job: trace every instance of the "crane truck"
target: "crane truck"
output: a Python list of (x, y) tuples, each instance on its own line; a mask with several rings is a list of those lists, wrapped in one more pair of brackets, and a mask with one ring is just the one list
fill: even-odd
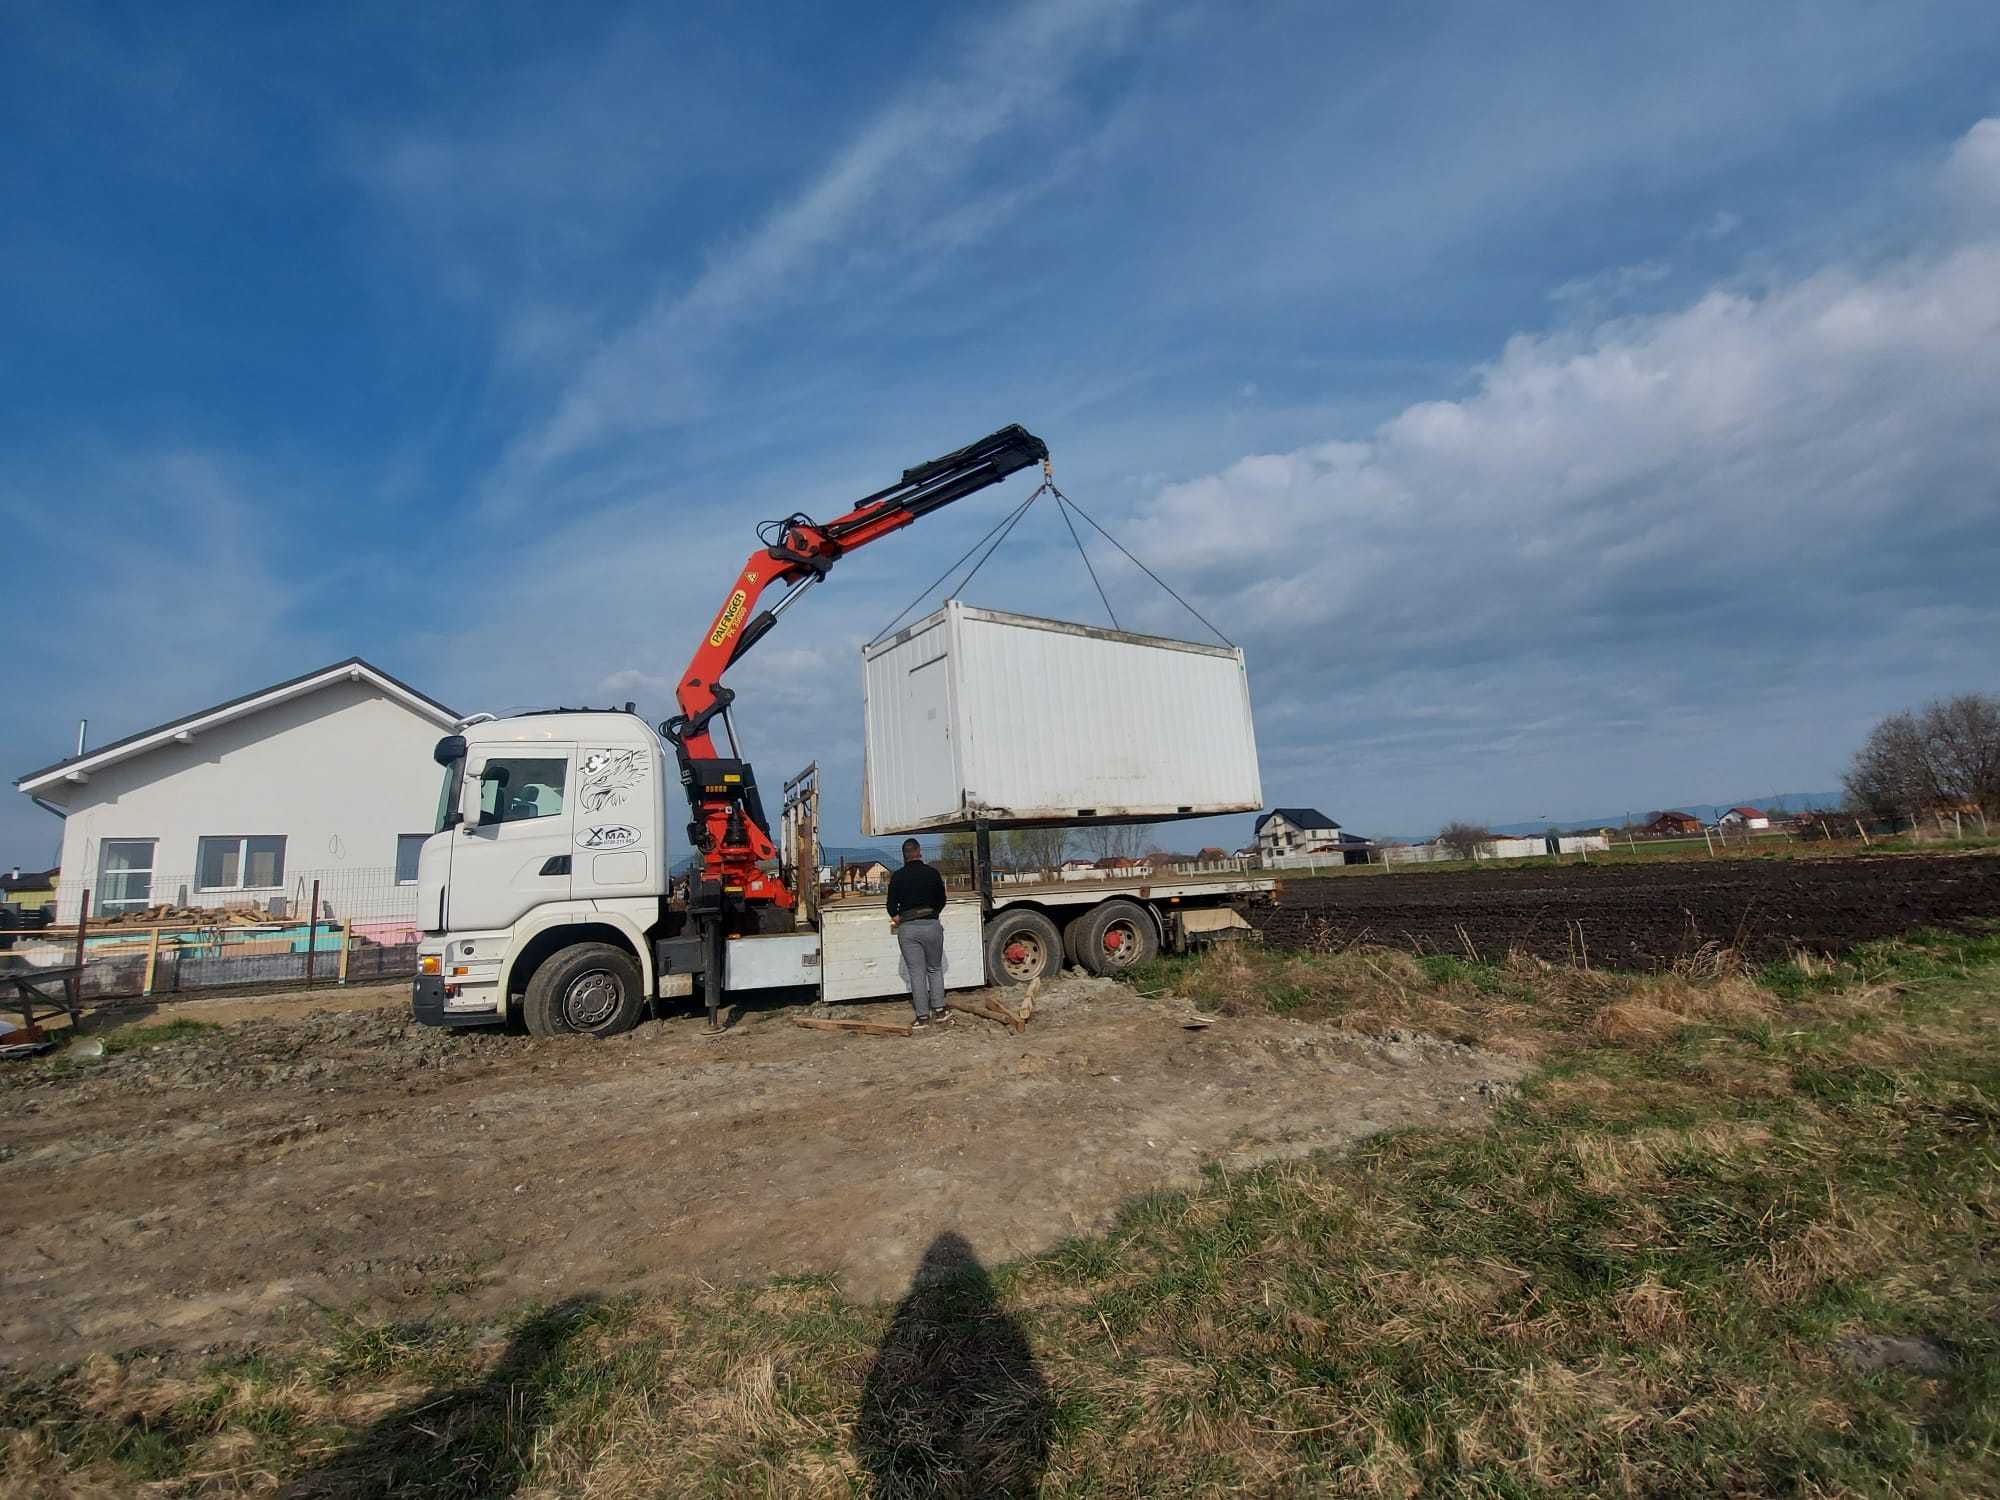
[[(532, 1035), (614, 1035), (636, 1024), (655, 1000), (700, 996), (712, 1031), (729, 992), (805, 988), (832, 1002), (906, 992), (888, 914), (878, 900), (821, 896), (817, 858), (817, 771), (812, 768), (785, 786), (779, 849), (752, 766), (740, 753), (729, 711), (736, 695), (721, 679), (844, 556), (1037, 463), (1048, 468), (1047, 445), (1017, 424), (906, 472), (825, 523), (800, 512), (766, 524), (676, 686), (677, 713), (655, 728), (632, 709), (563, 709), (467, 719), (434, 748), (442, 779), (435, 831), (422, 846), (418, 874), (420, 936), (412, 1005), (416, 1021), (450, 1027), (521, 1023)], [(1107, 974), (1241, 926), (1230, 901), (1274, 884), (1248, 872), (994, 886), (988, 824), (975, 822), (975, 889), (953, 894), (944, 912), (947, 988), (1026, 984), (1071, 962)], [(680, 894), (668, 863), (669, 761), (688, 804), (687, 838), (697, 859)]]

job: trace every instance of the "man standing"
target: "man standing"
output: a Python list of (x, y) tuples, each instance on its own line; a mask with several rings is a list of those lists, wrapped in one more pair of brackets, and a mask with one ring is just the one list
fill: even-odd
[(921, 845), (912, 837), (902, 844), (904, 865), (890, 877), (887, 890), (887, 908), (910, 982), (916, 1027), (923, 1027), (933, 1020), (947, 1020), (944, 985), (944, 935), (941, 918), (947, 897), (942, 876), (922, 860)]

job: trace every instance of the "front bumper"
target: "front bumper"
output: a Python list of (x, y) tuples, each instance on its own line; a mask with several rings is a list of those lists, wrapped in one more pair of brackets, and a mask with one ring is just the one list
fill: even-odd
[(412, 991), (413, 1018), (419, 1024), (448, 1027), (491, 1026), (501, 1024), (506, 1018), (492, 1011), (460, 1012), (446, 1010), (445, 981), (441, 975), (420, 975), (414, 977)]

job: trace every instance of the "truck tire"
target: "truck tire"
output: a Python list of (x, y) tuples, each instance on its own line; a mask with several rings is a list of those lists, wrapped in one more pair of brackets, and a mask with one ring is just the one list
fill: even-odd
[(1061, 936), (1052, 920), (1032, 909), (1006, 910), (986, 922), (984, 942), (988, 982), (1002, 986), (1023, 985), (1039, 978), (1053, 978), (1061, 969), (1063, 950)]
[(523, 1003), (523, 1020), (531, 1036), (546, 1037), (573, 1034), (607, 1037), (632, 1029), (641, 1018), (646, 1004), (639, 967), (629, 953), (609, 943), (591, 942), (567, 947), (548, 958), (529, 979)]
[(1063, 922), (1061, 930), (1062, 949), (1065, 968), (1079, 967), (1081, 963), (1078, 945), (1084, 924), (1089, 914), (1088, 909), (1070, 917)]
[(1116, 976), (1157, 956), (1160, 947), (1151, 914), (1134, 902), (1115, 899), (1103, 903), (1078, 920), (1076, 944), (1079, 959), (1089, 972), (1102, 976)]

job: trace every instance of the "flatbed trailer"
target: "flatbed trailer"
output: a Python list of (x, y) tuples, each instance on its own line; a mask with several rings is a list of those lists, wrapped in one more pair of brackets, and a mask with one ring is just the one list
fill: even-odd
[[(1064, 967), (1079, 966), (1098, 974), (1116, 974), (1163, 952), (1181, 952), (1248, 931), (1233, 907), (1234, 898), (1273, 891), (1276, 880), (1259, 875), (1195, 875), (1004, 884), (992, 895), (963, 890), (952, 893), (940, 918), (946, 932), (946, 988), (1026, 983)], [(828, 899), (819, 906), (815, 925), (786, 933), (745, 935), (727, 940), (725, 991), (812, 985), (820, 999), (837, 1002), (906, 993), (908, 986), (882, 895), (854, 893)], [(691, 978), (677, 991), (692, 994)]]

